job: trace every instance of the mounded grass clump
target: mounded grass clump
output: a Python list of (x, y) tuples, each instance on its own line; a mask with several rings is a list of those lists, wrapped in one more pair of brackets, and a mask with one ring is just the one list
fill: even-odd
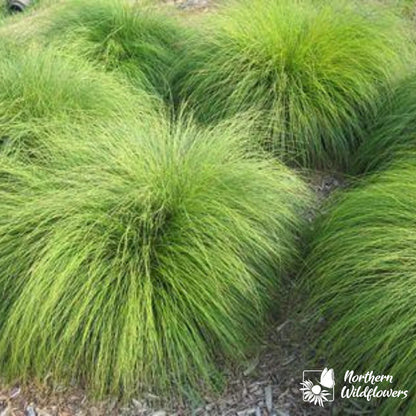
[(380, 95), (403, 70), (408, 56), (408, 42), (403, 22), (383, 8), (370, 8), (362, 2), (358, 6), (337, 1), (289, 0), (241, 0), (215, 14), (205, 29), (203, 40), (196, 39), (192, 58), (187, 58), (182, 70), (185, 75), (182, 88), (182, 95), (189, 99), (201, 120), (207, 122), (242, 111), (252, 109), (262, 111), (265, 130), (262, 135), (265, 144), (277, 153), (303, 164), (321, 167), (348, 164), (351, 150), (355, 148), (362, 135), (363, 122), (375, 111)]
[(216, 360), (222, 357), (233, 363), (258, 339), (268, 309), (279, 291), (279, 279), (290, 267), (296, 256), (296, 235), (303, 222), (303, 212), (310, 198), (308, 189), (295, 174), (256, 150), (247, 149), (248, 140), (241, 132), (247, 127), (232, 123), (200, 131), (185, 121), (177, 126), (156, 119), (130, 137), (126, 133), (129, 129), (94, 131), (95, 140), (80, 139), (73, 144), (65, 140), (55, 146), (55, 162), (48, 166), (21, 164), (4, 157), (0, 165), (0, 286), (0, 372), (9, 379), (52, 374), (55, 379), (79, 380), (97, 395), (109, 393), (127, 397), (141, 389), (182, 394), (204, 384), (212, 388), (218, 374)]
[(390, 96), (386, 97), (384, 104), (376, 116), (374, 122), (369, 126), (367, 134), (362, 144), (358, 149), (354, 158), (354, 173), (359, 173), (375, 171), (388, 166), (391, 162), (400, 157), (416, 150), (416, 72), (406, 78), (396, 86), (394, 93)]
[(312, 290), (312, 301), (307, 313), (317, 311), (326, 319), (324, 333), (315, 336), (321, 349), (318, 355), (323, 357), (341, 373), (352, 369), (357, 375), (372, 371), (376, 374), (393, 375), (393, 384), (384, 385), (383, 389), (409, 390), (409, 399), (387, 398), (377, 408), (379, 415), (414, 414), (416, 410), (415, 394), (416, 382), (414, 376), (416, 369), (415, 355), (416, 351), (416, 318), (414, 312), (416, 277), (416, 162), (414, 157), (395, 165), (381, 174), (375, 175), (366, 183), (336, 198), (328, 212), (318, 223), (313, 233), (312, 251), (307, 263), (309, 267), (306, 281)]
[(142, 88), (144, 83), (150, 91), (156, 92), (165, 98), (170, 98), (171, 91), (172, 69), (183, 52), (186, 29), (182, 27), (170, 16), (159, 11), (154, 7), (123, 0), (95, 0), (86, 2), (82, 0), (74, 0), (61, 5), (55, 10), (50, 19), (50, 23), (45, 31), (46, 40), (56, 41), (60, 45), (67, 45), (94, 62), (100, 63), (108, 70), (115, 70), (126, 77), (134, 86)]
[(0, 128), (1, 150), (9, 152), (27, 154), (33, 151), (46, 134), (56, 133), (81, 124), (93, 125), (101, 121), (110, 122), (114, 118), (141, 118), (152, 111), (152, 100), (144, 93), (139, 91), (133, 96), (128, 87), (112, 76), (101, 72), (79, 58), (66, 55), (50, 48), (45, 49), (33, 46), (28, 50), (5, 43), (0, 46)]

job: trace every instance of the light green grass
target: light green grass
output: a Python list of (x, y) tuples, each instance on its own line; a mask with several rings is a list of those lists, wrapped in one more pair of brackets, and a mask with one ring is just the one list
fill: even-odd
[(119, 129), (93, 129), (94, 139), (80, 137), (73, 141), (56, 139), (53, 162), (47, 166), (25, 164), (3, 157), (0, 166), (0, 289), (3, 298), (0, 304), (0, 373), (9, 379), (52, 376), (56, 380), (77, 380), (86, 386), (91, 394), (130, 397), (140, 391), (163, 392), (165, 398), (171, 394), (212, 388), (219, 376), (218, 359), (226, 357), (226, 364), (238, 363), (245, 351), (258, 342), (268, 309), (278, 296), (280, 277), (291, 268), (297, 252), (297, 235), (303, 224), (303, 212), (311, 198), (306, 186), (294, 173), (257, 151), (248, 148), (247, 125), (234, 122), (203, 130), (184, 122), (174, 126), (160, 118), (139, 128), (121, 123)]
[(201, 121), (208, 122), (249, 108), (263, 112), (264, 131), (257, 137), (275, 152), (304, 165), (319, 167), (335, 167), (348, 164), (351, 151), (361, 139), (363, 123), (375, 111), (381, 93), (386, 93), (392, 81), (403, 73), (409, 47), (404, 23), (386, 9), (341, 2), (302, 0), (243, 0), (219, 9), (207, 23), (203, 36), (195, 38), (193, 57), (187, 57), (181, 68), (183, 79), (183, 97), (189, 100)]
[(37, 2), (22, 13), (8, 13), (5, 7), (3, 10), (3, 19), (0, 12), (0, 38), (2, 41), (6, 40), (11, 43), (29, 48), (28, 43), (34, 43), (35, 39), (39, 44), (42, 39), (42, 34), (50, 17), (60, 6), (61, 0), (56, 0), (44, 1), (46, 0)]
[(31, 44), (29, 50), (15, 46), (3, 41), (0, 47), (0, 135), (3, 151), (28, 155), (38, 144), (40, 139), (50, 131), (57, 135), (61, 131), (80, 124), (92, 125), (101, 122), (110, 123), (112, 118), (144, 118), (146, 114), (152, 112), (152, 106), (157, 107), (157, 102), (144, 93), (137, 90), (133, 95), (129, 88), (111, 75), (101, 72), (82, 60), (50, 48), (45, 49)]
[(124, 76), (135, 86), (142, 88), (144, 83), (152, 93), (156, 92), (167, 99), (171, 100), (171, 82), (173, 75), (172, 69), (183, 53), (184, 43), (188, 29), (182, 26), (172, 17), (155, 7), (151, 7), (147, 4), (135, 4), (131, 1), (117, 0), (95, 0), (86, 2), (81, 0), (75, 0), (62, 4), (54, 10), (45, 26), (43, 33), (46, 41), (54, 43), (59, 47), (69, 47), (74, 51), (101, 65), (107, 70), (116, 70), (120, 76)]
[(383, 388), (409, 390), (409, 397), (407, 401), (392, 398), (379, 402), (371, 402), (376, 405), (378, 415), (414, 414), (416, 410), (415, 391), (416, 318), (414, 312), (416, 276), (416, 162), (414, 157), (396, 164), (391, 169), (376, 175), (356, 188), (337, 196), (313, 231), (311, 253), (307, 262), (309, 268), (304, 279), (311, 290), (311, 302), (306, 312), (309, 316), (316, 311), (313, 319), (325, 318), (323, 333), (314, 331), (314, 337), (319, 347), (318, 356), (324, 358), (329, 365), (334, 366), (336, 374), (343, 374), (348, 370), (353, 370), (358, 374), (373, 370), (375, 374), (392, 374), (394, 382)]
[[(53, 5), (57, 4), (63, 0), (32, 0), (29, 6), (25, 8), (23, 12), (14, 12), (9, 9), (9, 0), (4, 0), (0, 5), (0, 26), (5, 22), (7, 25), (6, 18), (8, 21), (13, 20), (20, 20), (23, 16), (25, 17), (33, 13), (37, 13), (41, 9)], [(4, 21), (1, 20), (4, 19)]]

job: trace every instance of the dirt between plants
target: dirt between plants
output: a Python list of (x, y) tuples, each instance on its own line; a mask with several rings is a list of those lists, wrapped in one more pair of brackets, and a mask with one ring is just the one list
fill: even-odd
[(168, 5), (172, 5), (176, 7), (181, 10), (190, 11), (206, 11), (211, 7), (213, 6), (214, 2), (214, 0), (162, 0), (162, 2)]

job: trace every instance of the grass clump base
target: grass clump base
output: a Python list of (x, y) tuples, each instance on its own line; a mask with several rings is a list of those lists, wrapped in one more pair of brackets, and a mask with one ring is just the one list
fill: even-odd
[(360, 2), (359, 8), (350, 3), (331, 1), (317, 2), (310, 0), (242, 0), (216, 13), (208, 25), (202, 41), (198, 38), (195, 42), (192, 58), (187, 57), (182, 67), (183, 97), (189, 99), (200, 119), (207, 122), (242, 111), (255, 110), (263, 114), (263, 143), (286, 159), (305, 165), (319, 167), (337, 167), (349, 164), (350, 154), (362, 137), (363, 121), (376, 111), (380, 95), (405, 68), (408, 56), (407, 35), (401, 20), (381, 8), (370, 8)]
[(215, 362), (225, 356), (230, 363), (240, 359), (259, 334), (267, 310), (279, 289), (279, 277), (288, 270), (296, 255), (296, 235), (302, 223), (302, 213), (311, 197), (303, 182), (287, 169), (254, 150), (247, 150), (247, 139), (236, 132), (244, 129), (233, 123), (201, 131), (185, 121), (177, 126), (155, 119), (151, 127), (134, 128), (131, 136), (126, 135), (127, 129), (94, 131), (95, 140), (79, 140), (75, 146), (62, 139), (61, 147), (55, 144), (55, 163), (46, 167), (18, 163), (6, 157), (1, 160), (0, 207), (0, 289), (3, 298), (0, 307), (0, 372), (7, 378), (36, 376), (42, 378), (51, 373), (58, 379), (75, 379), (86, 385), (97, 395), (107, 394), (128, 397), (143, 389), (183, 394), (185, 390), (194, 391), (203, 384), (211, 388), (219, 374)]
[(366, 183), (336, 198), (326, 215), (320, 219), (314, 232), (312, 251), (307, 262), (309, 269), (305, 280), (311, 289), (311, 299), (309, 312), (316, 311), (325, 318), (325, 327), (317, 342), (320, 356), (324, 357), (341, 373), (351, 369), (360, 375), (372, 370), (376, 374), (388, 374), (393, 376), (394, 384), (389, 384), (386, 389), (410, 391), (408, 400), (388, 398), (379, 402), (377, 409), (378, 415), (414, 414), (416, 410), (415, 393), (416, 384), (414, 374), (416, 369), (415, 354), (415, 340), (416, 320), (414, 312), (416, 277), (416, 187), (415, 183), (416, 163), (414, 157), (397, 163), (381, 174), (375, 175)]

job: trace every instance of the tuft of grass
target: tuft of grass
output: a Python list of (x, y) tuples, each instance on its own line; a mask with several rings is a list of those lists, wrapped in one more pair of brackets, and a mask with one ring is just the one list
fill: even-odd
[(89, 1), (75, 0), (62, 5), (53, 12), (44, 34), (48, 41), (57, 42), (59, 46), (67, 45), (92, 61), (100, 64), (107, 70), (116, 70), (119, 74), (123, 75), (135, 86), (142, 88), (144, 84), (152, 93), (156, 92), (165, 98), (170, 99), (171, 91), (172, 69), (183, 52), (187, 29), (180, 26), (173, 17), (161, 12), (156, 8), (145, 4), (133, 4), (129, 1), (111, 0), (99, 0)]
[(28, 50), (3, 42), (0, 48), (0, 127), (1, 151), (28, 154), (36, 148), (40, 139), (48, 133), (54, 132), (56, 134), (75, 125), (84, 124), (90, 125), (105, 121), (110, 123), (112, 119), (142, 117), (147, 113), (151, 113), (156, 104), (146, 93), (138, 91), (133, 95), (128, 87), (111, 75), (103, 73), (80, 59), (49, 48), (45, 49), (34, 45)]
[(93, 127), (94, 140), (83, 137), (55, 142), (55, 162), (45, 167), (38, 164), (23, 164), (3, 156), (0, 165), (0, 285), (0, 372), (7, 378), (44, 377), (51, 373), (56, 380), (81, 380), (95, 395), (112, 394), (126, 398), (143, 389), (175, 394), (204, 387), (213, 388), (219, 376), (217, 360), (227, 358), (226, 362), (237, 362), (258, 339), (268, 310), (279, 291), (280, 276), (290, 269), (297, 254), (297, 235), (304, 221), (303, 213), (310, 200), (308, 188), (294, 173), (256, 149), (248, 148), (247, 125), (233, 121), (206, 129), (197, 128), (188, 121), (172, 125), (159, 117), (139, 128), (126, 126), (110, 130)]
[(387, 389), (410, 391), (408, 400), (387, 398), (377, 404), (377, 414), (383, 415), (402, 414), (414, 414), (416, 410), (415, 389), (416, 318), (414, 312), (416, 277), (416, 159), (412, 157), (398, 162), (389, 169), (373, 176), (367, 181), (346, 193), (337, 196), (328, 209), (327, 213), (319, 220), (313, 233), (311, 253), (307, 260), (308, 268), (305, 280), (311, 291), (311, 300), (308, 311), (319, 311), (313, 317), (318, 321), (322, 315), (325, 319), (325, 326), (317, 341), (320, 353), (340, 373), (351, 370), (358, 374), (365, 374), (368, 370), (378, 374), (392, 375), (394, 382), (383, 387)]
[(348, 164), (350, 153), (360, 141), (366, 118), (375, 112), (381, 94), (388, 90), (393, 80), (401, 76), (411, 55), (405, 24), (386, 9), (335, 1), (291, 0), (242, 0), (220, 10), (209, 20), (203, 37), (195, 38), (192, 55), (181, 65), (182, 81), (182, 98), (190, 100), (200, 120), (207, 122), (250, 109), (260, 111), (263, 115), (264, 130), (260, 136), (267, 147), (288, 159), (307, 166), (331, 167)]
[(416, 72), (406, 78), (396, 86), (394, 92), (391, 96), (387, 96), (383, 105), (368, 128), (365, 139), (359, 147), (354, 158), (353, 173), (371, 172), (385, 168), (393, 161), (402, 155), (408, 153), (416, 149)]

